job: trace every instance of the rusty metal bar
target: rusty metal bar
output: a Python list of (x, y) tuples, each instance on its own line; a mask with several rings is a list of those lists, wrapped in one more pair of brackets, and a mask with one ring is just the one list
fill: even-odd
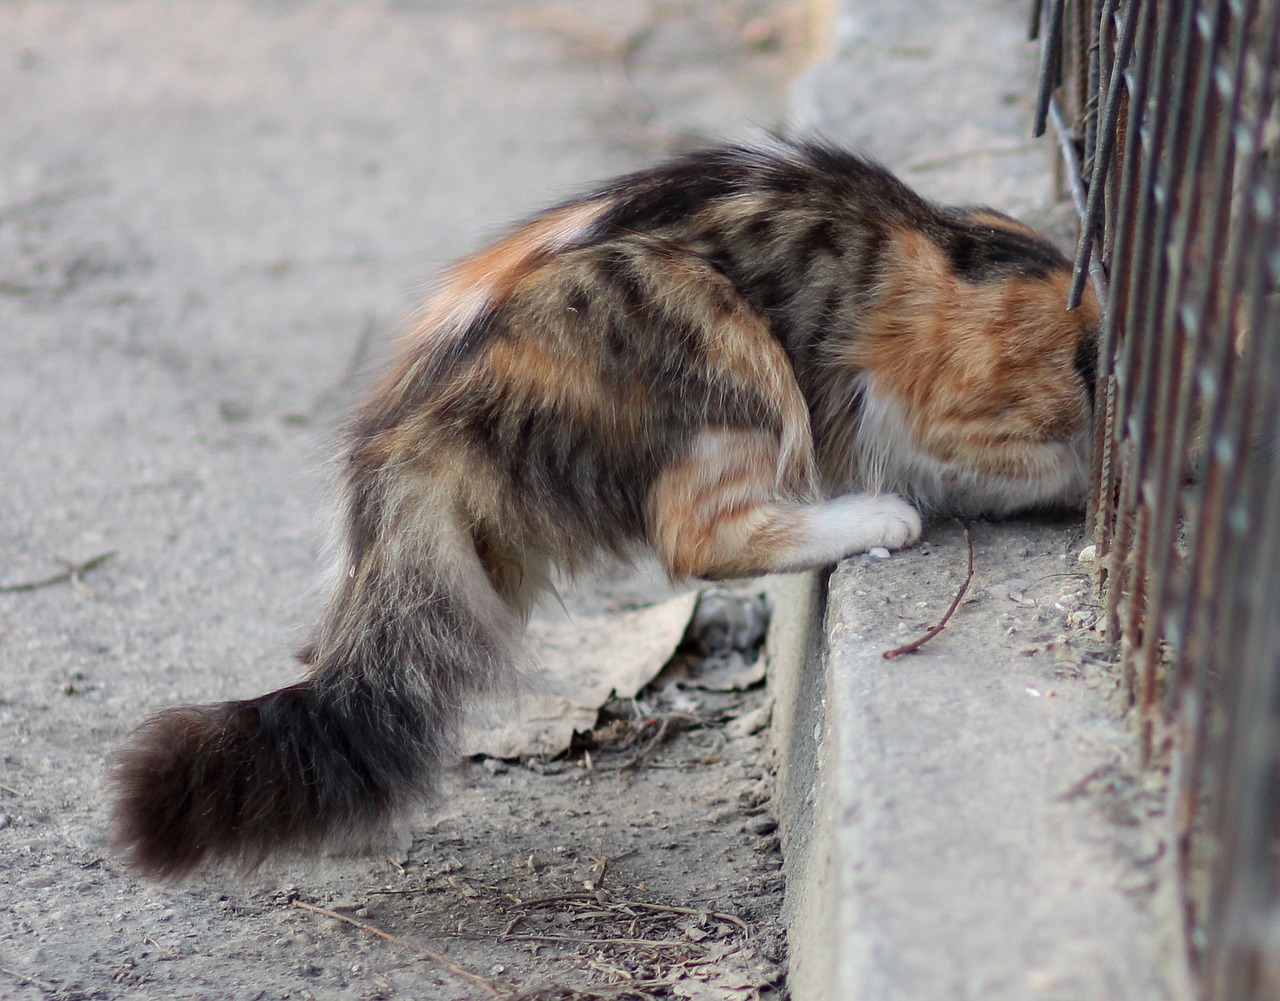
[[(1075, 270), (1068, 300), (1068, 309), (1076, 309), (1082, 300), (1085, 277), (1089, 272), (1094, 248), (1101, 222), (1105, 185), (1091, 185), (1088, 194), (1088, 201), (1082, 213), (1082, 226), (1075, 261)], [(1111, 78), (1104, 105), (1105, 113), (1099, 129), (1100, 135), (1091, 173), (1098, 176), (1106, 176), (1116, 145), (1116, 129), (1120, 106), (1120, 92), (1124, 79), (1122, 72), (1115, 72)], [(1128, 64), (1131, 57), (1136, 28), (1136, 18), (1127, 17), (1122, 27), (1115, 57), (1115, 64), (1123, 70)], [(1101, 18), (1108, 20), (1113, 16), (1117, 0), (1107, 0)]]
[[(1144, 751), (1149, 752), (1149, 736), (1155, 723), (1158, 696), (1156, 675), (1163, 649), (1164, 602), (1177, 581), (1175, 537), (1180, 503), (1174, 477), (1182, 473), (1185, 456), (1177, 453), (1174, 405), (1180, 386), (1186, 381), (1187, 353), (1208, 335), (1213, 321), (1210, 298), (1202, 296), (1196, 306), (1186, 306), (1187, 286), (1214, 287), (1217, 270), (1203, 267), (1206, 240), (1214, 247), (1207, 260), (1220, 260), (1226, 230), (1216, 225), (1218, 207), (1204, 198), (1212, 153), (1229, 148), (1222, 140), (1223, 109), (1213, 63), (1221, 56), (1230, 23), (1228, 4), (1218, 4), (1210, 11), (1200, 13), (1181, 40), (1187, 60), (1180, 86), (1175, 87), (1170, 113), (1176, 124), (1164, 173), (1169, 195), (1164, 214), (1168, 223), (1155, 237), (1165, 252), (1167, 288), (1153, 290), (1146, 305), (1146, 327), (1140, 335), (1149, 348), (1144, 361), (1152, 375), (1146, 403), (1154, 433), (1149, 435), (1148, 458), (1140, 470), (1142, 504), (1152, 511), (1154, 542), (1142, 572), (1154, 584), (1145, 610), (1147, 642), (1142, 650), (1136, 672), (1139, 679), (1140, 724)], [(1198, 64), (1189, 79), (1185, 71)]]
[[(1087, 80), (1085, 86), (1086, 100), (1082, 110), (1084, 131), (1082, 173), (1092, 178), (1096, 165), (1096, 153), (1099, 131), (1099, 97), (1104, 91), (1100, 85), (1102, 70), (1101, 49), (1103, 28), (1113, 20), (1117, 0), (1094, 0), (1089, 23), (1089, 32), (1087, 59)], [(1110, 133), (1115, 131), (1115, 122), (1111, 123)], [(1101, 170), (1098, 174), (1105, 176), (1106, 170)]]
[(1061, 46), (1065, 0), (1050, 0), (1050, 7), (1044, 17), (1045, 31), (1043, 37), (1042, 54), (1033, 132), (1034, 138), (1044, 134), (1047, 120), (1049, 101), (1058, 82), (1061, 63)]
[[(1099, 429), (1100, 447), (1095, 449), (1095, 527), (1100, 584), (1107, 583), (1106, 634), (1115, 643), (1120, 635), (1120, 598), (1124, 593), (1124, 566), (1122, 555), (1127, 549), (1131, 521), (1122, 518), (1118, 503), (1119, 472), (1124, 462), (1120, 438), (1121, 381), (1116, 367), (1125, 342), (1119, 318), (1127, 314), (1131, 293), (1138, 221), (1139, 182), (1144, 170), (1144, 144), (1141, 140), (1146, 118), (1146, 93), (1155, 46), (1154, 14), (1149, 10), (1139, 23), (1138, 0), (1126, 0), (1119, 17), (1138, 23), (1136, 53), (1128, 66), (1112, 62), (1112, 73), (1126, 77), (1122, 94), (1129, 112), (1124, 115), (1125, 149), (1118, 182), (1114, 182), (1118, 210), (1111, 233), (1109, 288), (1098, 359), (1099, 387), (1097, 398), (1105, 401), (1105, 419)], [(1112, 178), (1102, 182), (1113, 187)]]
[[(1121, 193), (1121, 201), (1133, 204), (1132, 242), (1126, 278), (1134, 290), (1127, 296), (1123, 313), (1115, 312), (1110, 326), (1115, 331), (1113, 457), (1117, 467), (1113, 546), (1109, 554), (1108, 619), (1121, 651), (1123, 684), (1131, 700), (1139, 696), (1135, 656), (1143, 637), (1141, 614), (1146, 583), (1137, 574), (1146, 550), (1138, 492), (1146, 426), (1137, 405), (1145, 396), (1149, 368), (1144, 362), (1150, 347), (1143, 337), (1143, 308), (1155, 288), (1163, 289), (1163, 273), (1156, 231), (1160, 225), (1165, 194), (1159, 183), (1169, 116), (1164, 102), (1174, 49), (1166, 19), (1158, 19), (1153, 3), (1129, 3), (1124, 17), (1138, 21), (1138, 35), (1145, 57), (1136, 61), (1130, 89), (1131, 126), (1129, 152), (1139, 157), (1140, 173), (1129, 180), (1137, 185)], [(1142, 277), (1142, 285), (1133, 284), (1134, 276)]]

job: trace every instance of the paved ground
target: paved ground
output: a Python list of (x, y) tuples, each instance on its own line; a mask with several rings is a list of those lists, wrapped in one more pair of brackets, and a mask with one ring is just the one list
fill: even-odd
[(777, 843), (759, 814), (762, 740), (704, 729), (680, 737), (628, 772), (490, 766), (459, 774), (442, 809), (423, 818), (390, 857), (281, 866), (241, 883), (210, 875), (176, 890), (137, 884), (105, 856), (103, 777), (110, 752), (145, 714), (165, 704), (252, 695), (294, 678), (291, 659), (314, 603), (323, 521), (325, 445), (338, 416), (379, 360), (434, 270), (516, 216), (601, 177), (651, 161), (702, 132), (739, 132), (779, 116), (801, 21), (750, 2), (453, 0), (364, 3), (122, 0), (106, 3), (0, 2), (0, 586), (36, 582), (107, 552), (111, 560), (55, 585), (0, 593), (0, 997), (486, 997), (490, 991), (397, 944), (292, 905), (309, 902), (436, 949), (503, 988), (543, 984), (545, 997), (598, 996), (566, 988), (744, 998), (782, 990)]

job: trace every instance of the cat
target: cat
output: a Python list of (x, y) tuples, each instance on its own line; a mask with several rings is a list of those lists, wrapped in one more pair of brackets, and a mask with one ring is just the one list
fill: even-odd
[(113, 844), (141, 873), (182, 878), (207, 862), (253, 867), (276, 851), (314, 851), (359, 840), (431, 793), (450, 759), (461, 712), (470, 699), (511, 686), (523, 621), (554, 565), (573, 573), (605, 553), (625, 558), (648, 546), (673, 577), (735, 578), (821, 566), (874, 547), (901, 548), (919, 539), (922, 512), (998, 515), (1079, 498), (1084, 489), (1099, 309), (1095, 298), (1066, 311), (1071, 265), (1046, 238), (993, 210), (941, 208), (919, 197), (884, 168), (820, 140), (772, 138), (692, 152), (546, 210), (446, 273), (400, 356), (347, 423), (340, 474), (340, 554), (331, 596), (305, 652), (306, 680), (251, 700), (166, 709), (144, 723), (122, 750), (114, 770)]

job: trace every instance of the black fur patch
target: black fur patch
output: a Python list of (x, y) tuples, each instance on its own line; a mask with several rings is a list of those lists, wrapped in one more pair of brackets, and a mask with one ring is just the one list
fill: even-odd
[(1074, 366), (1076, 371), (1081, 379), (1089, 397), (1090, 408), (1093, 409), (1096, 403), (1096, 387), (1098, 372), (1098, 365), (1097, 344), (1093, 338), (1088, 338), (1079, 348), (1074, 359)]
[(596, 223), (600, 232), (621, 231), (651, 231), (672, 223), (683, 222), (710, 202), (744, 189), (750, 182), (751, 172), (739, 156), (731, 149), (700, 151), (653, 169), (628, 175), (594, 194), (614, 198), (617, 204)]
[(1070, 269), (1070, 264), (1058, 250), (1046, 241), (1025, 234), (987, 225), (967, 219), (961, 219), (940, 236), (939, 243), (947, 254), (955, 272), (960, 278), (973, 283), (997, 282), (1012, 277), (1044, 278), (1055, 270)]

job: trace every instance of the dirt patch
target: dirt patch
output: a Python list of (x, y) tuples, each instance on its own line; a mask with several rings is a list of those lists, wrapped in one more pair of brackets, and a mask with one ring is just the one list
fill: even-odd
[[(323, 859), (275, 866), (240, 881), (213, 874), (176, 889), (137, 883), (99, 852), (67, 846), (65, 817), (25, 811), (5, 816), (7, 891), (3, 994), (44, 991), (62, 997), (119, 997), (146, 990), (174, 997), (346, 997), (747, 998), (783, 996), (784, 941), (778, 919), (783, 889), (775, 821), (767, 814), (767, 755), (760, 734), (725, 737), (723, 726), (685, 715), (682, 727), (642, 715), (624, 737), (615, 722), (601, 739), (560, 761), (517, 764), (488, 759), (467, 762), (447, 781), (440, 807), (416, 819), (404, 839), (380, 857)], [(767, 695), (760, 690), (740, 696), (735, 714), (758, 708)], [(31, 801), (29, 788), (10, 800)]]

